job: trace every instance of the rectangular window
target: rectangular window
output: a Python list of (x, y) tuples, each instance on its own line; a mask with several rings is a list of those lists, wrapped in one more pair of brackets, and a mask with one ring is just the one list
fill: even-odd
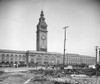
[(26, 56), (24, 54), (23, 56), (23, 60), (26, 60)]
[(17, 55), (15, 55), (15, 60), (17, 60)]
[(19, 60), (21, 60), (21, 55), (19, 55)]
[(13, 55), (11, 55), (10, 58), (10, 60), (13, 60)]

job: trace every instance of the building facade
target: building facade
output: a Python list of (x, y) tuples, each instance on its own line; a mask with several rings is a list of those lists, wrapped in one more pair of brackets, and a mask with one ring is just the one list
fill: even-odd
[[(36, 41), (36, 51), (29, 51), (31, 50), (26, 51), (10, 50), (6, 50), (0, 49), (0, 65), (8, 65), (13, 66), (15, 64), (21, 65), (25, 65), (27, 66), (31, 65), (31, 66), (35, 64), (44, 65), (49, 65), (62, 64), (63, 62), (63, 55), (62, 53), (48, 52), (47, 49), (47, 24), (46, 24), (43, 12), (42, 10), (41, 12), (38, 25), (37, 24), (36, 38), (37, 36)], [(85, 56), (84, 56), (77, 54), (66, 54), (65, 57), (65, 64), (68, 65), (74, 65), (85, 63), (83, 64), (91, 65), (95, 64), (95, 57)]]
[(26, 52), (25, 51), (21, 51), (7, 50), (2, 50), (1, 48), (0, 53), (0, 65), (8, 65), (13, 66), (13, 64), (28, 64), (26, 63), (27, 61)]
[[(53, 65), (62, 64), (63, 62), (63, 55), (60, 53), (49, 52), (33, 51), (24, 51), (8, 50), (0, 50), (0, 64), (9, 65), (9, 64), (11, 65), (16, 64), (16, 63), (20, 65), (20, 64), (24, 64), (28, 66), (30, 63), (30, 65), (34, 64), (33, 65), (37, 63), (37, 64), (42, 65)], [(85, 56), (77, 54), (66, 54), (65, 59), (65, 64), (68, 65), (78, 65), (83, 63), (89, 65), (94, 65), (95, 63), (95, 57)]]
[(66, 58), (65, 64), (72, 65), (78, 65), (82, 64), (91, 65), (95, 65), (95, 57), (85, 56), (86, 55), (73, 54), (68, 54), (67, 53)]

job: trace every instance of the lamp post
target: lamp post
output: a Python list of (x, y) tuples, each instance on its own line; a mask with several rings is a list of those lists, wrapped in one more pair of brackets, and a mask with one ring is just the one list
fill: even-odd
[(66, 29), (70, 26), (67, 26), (63, 28), (64, 30), (64, 47), (63, 60), (63, 68), (64, 70), (65, 62), (65, 54), (66, 48), (65, 50), (66, 44)]

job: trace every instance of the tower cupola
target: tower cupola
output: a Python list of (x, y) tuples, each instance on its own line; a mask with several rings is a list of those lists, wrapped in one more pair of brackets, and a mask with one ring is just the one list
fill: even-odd
[(45, 29), (47, 28), (47, 24), (46, 24), (43, 11), (41, 11), (41, 12), (38, 25), (37, 24), (37, 28), (42, 29), (42, 28)]

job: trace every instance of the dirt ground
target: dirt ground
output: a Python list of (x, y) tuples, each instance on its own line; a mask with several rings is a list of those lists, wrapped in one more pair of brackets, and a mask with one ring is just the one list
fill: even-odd
[(26, 83), (25, 82), (31, 78), (35, 76), (35, 74), (34, 73), (30, 73), (29, 70), (33, 70), (33, 68), (0, 68), (0, 70), (7, 72), (1, 75), (0, 76), (0, 84), (51, 84), (51, 82), (50, 81), (40, 82), (37, 81), (33, 82), (33, 81)]
[(0, 77), (0, 84), (25, 84), (23, 83), (34, 75), (32, 74), (27, 72), (25, 73), (8, 73), (4, 74), (1, 76)]
[[(0, 76), (0, 84), (24, 84), (26, 81), (35, 76), (35, 74), (28, 71), (28, 70), (32, 70), (34, 68), (0, 68), (0, 70), (6, 71), (7, 72), (1, 75)], [(83, 80), (76, 80), (80, 83), (78, 84), (100, 84), (100, 77), (96, 78), (97, 77), (93, 77)], [(40, 82), (36, 81), (34, 81), (36, 82), (32, 81), (25, 84), (27, 84), (54, 84), (50, 81)]]

